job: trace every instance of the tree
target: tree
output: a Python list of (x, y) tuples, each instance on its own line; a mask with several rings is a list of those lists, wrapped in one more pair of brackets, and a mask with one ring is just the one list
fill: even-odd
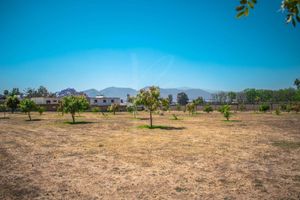
[(41, 106), (38, 106), (37, 110), (41, 116), (43, 113), (44, 111), (45, 113), (45, 107)]
[(3, 96), (8, 96), (9, 95), (9, 91), (8, 90), (4, 90), (3, 94), (5, 95)]
[(169, 94), (167, 98), (168, 98), (170, 106), (173, 102), (173, 98), (172, 94)]
[(161, 106), (163, 111), (168, 111), (170, 107), (170, 102), (169, 98), (161, 98)]
[(32, 120), (31, 117), (31, 112), (35, 110), (36, 110), (37, 106), (36, 106), (35, 102), (29, 99), (25, 99), (21, 101), (19, 105), (20, 108), (22, 112), (27, 113), (28, 117), (30, 121)]
[(194, 114), (196, 110), (196, 104), (192, 103), (188, 103), (186, 106), (187, 111), (188, 109), (189, 114)]
[(108, 109), (108, 111), (113, 113), (114, 116), (117, 110), (118, 110), (119, 106), (120, 105), (114, 103), (112, 104), (111, 105)]
[(177, 95), (177, 102), (178, 104), (183, 106), (187, 105), (187, 104), (189, 100), (187, 94), (183, 92), (179, 93)]
[(15, 95), (11, 96), (9, 96), (6, 100), (6, 104), (8, 108), (10, 108), (12, 113), (14, 113), (18, 106), (20, 102), (17, 96)]
[(150, 119), (150, 126), (152, 129), (153, 124), (152, 113), (157, 110), (158, 106), (159, 107), (161, 103), (159, 96), (160, 98), (160, 89), (157, 87), (153, 86), (148, 89), (149, 90), (141, 89), (139, 92), (139, 94), (137, 94), (136, 101), (137, 105), (142, 105), (149, 111)]
[(259, 107), (259, 111), (262, 112), (267, 112), (270, 108), (271, 107), (267, 104), (261, 104)]
[(21, 91), (20, 93), (19, 88), (13, 88), (11, 94), (10, 95), (12, 96), (17, 95), (21, 95)]
[(49, 93), (46, 87), (42, 86), (40, 86), (37, 90), (37, 97), (45, 97), (49, 96)]
[(203, 109), (204, 112), (208, 113), (213, 112), (213, 109), (211, 105), (205, 105)]
[(300, 89), (300, 80), (297, 78), (294, 82), (294, 84), (299, 91)]
[(193, 102), (196, 106), (201, 105), (205, 102), (204, 101), (203, 97), (198, 97), (198, 98), (193, 100)]
[(0, 112), (3, 112), (3, 118), (5, 119), (6, 118), (6, 114), (7, 108), (6, 104), (0, 104)]
[[(281, 4), (281, 10), (286, 13), (286, 23), (292, 23), (295, 28), (297, 22), (300, 23), (299, 11), (300, 9), (300, 0), (283, 0)], [(254, 9), (255, 5), (257, 2), (257, 0), (240, 0), (240, 5), (236, 7), (237, 14), (236, 17), (239, 18), (246, 16), (246, 18), (249, 14), (250, 9)]]
[(64, 113), (70, 113), (72, 117), (72, 123), (75, 123), (75, 116), (76, 112), (81, 112), (89, 108), (89, 104), (87, 100), (84, 96), (67, 96), (62, 99), (62, 108)]
[(232, 101), (235, 100), (237, 96), (236, 93), (231, 91), (230, 93), (229, 91), (227, 95), (229, 103), (230, 103), (234, 102)]
[(231, 115), (232, 115), (231, 111), (230, 113), (231, 107), (228, 105), (223, 105), (219, 110), (223, 115), (226, 119), (228, 121)]

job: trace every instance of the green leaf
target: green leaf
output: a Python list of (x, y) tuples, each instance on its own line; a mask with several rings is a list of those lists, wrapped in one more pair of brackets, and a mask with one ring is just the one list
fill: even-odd
[(249, 9), (250, 8), (246, 7), (244, 13), (245, 16), (248, 16), (249, 14)]
[(253, 9), (254, 8), (254, 4), (250, 1), (248, 1), (248, 5)]
[(244, 11), (240, 12), (236, 15), (236, 19), (237, 17), (238, 19), (242, 17), (244, 15)]
[(240, 11), (244, 9), (245, 7), (243, 4), (242, 6), (238, 6), (236, 7), (236, 11)]

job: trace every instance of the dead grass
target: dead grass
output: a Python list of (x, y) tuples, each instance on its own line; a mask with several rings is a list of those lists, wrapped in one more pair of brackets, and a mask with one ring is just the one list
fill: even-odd
[(92, 113), (84, 113), (77, 119), (80, 123), (73, 125), (64, 122), (72, 120), (69, 115), (62, 116), (55, 113), (46, 113), (41, 116), (34, 113), (33, 118), (40, 121), (27, 122), (27, 115), (21, 114), (10, 114), (8, 119), (0, 119), (0, 199), (300, 199), (300, 115), (283, 113), (279, 117), (268, 113), (256, 115), (249, 112), (235, 114), (229, 122), (224, 121), (223, 116), (216, 112), (208, 114), (202, 113), (191, 116), (182, 112), (176, 112), (176, 116), (182, 120), (171, 120), (173, 112), (154, 116), (154, 129), (149, 129), (148, 114), (141, 111), (137, 117), (143, 120), (133, 120), (132, 114), (124, 113), (118, 113), (114, 116), (110, 114), (106, 116)]

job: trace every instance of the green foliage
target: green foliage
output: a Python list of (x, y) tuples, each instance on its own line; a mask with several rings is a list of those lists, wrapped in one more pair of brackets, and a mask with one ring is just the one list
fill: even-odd
[(160, 93), (160, 89), (157, 87), (153, 86), (148, 89), (149, 90), (142, 89), (139, 91), (139, 95), (138, 93), (135, 101), (136, 105), (142, 105), (149, 111), (150, 115), (150, 126), (151, 128), (153, 124), (152, 121), (153, 121), (152, 116), (152, 112), (153, 112), (158, 109), (158, 108), (161, 104)]
[(15, 95), (7, 97), (6, 102), (7, 107), (10, 108), (12, 113), (16, 110), (20, 102), (17, 96)]
[(170, 93), (167, 98), (169, 100), (169, 104), (172, 104), (173, 100), (173, 97)]
[(25, 99), (21, 101), (19, 105), (20, 108), (22, 112), (27, 113), (30, 121), (31, 121), (31, 112), (37, 109), (37, 106), (34, 101), (33, 101), (29, 99)]
[(99, 113), (100, 111), (101, 110), (97, 107), (93, 107), (91, 111), (94, 113)]
[(294, 82), (294, 84), (299, 91), (300, 89), (300, 80), (297, 78)]
[(189, 113), (190, 114), (194, 114), (196, 110), (196, 105), (193, 103), (189, 103), (186, 105), (186, 109)]
[(229, 92), (227, 93), (228, 101), (231, 103), (235, 100), (237, 96), (235, 92)]
[(293, 103), (295, 104), (291, 105), (291, 110), (296, 112), (296, 113), (300, 112), (300, 103)]
[(259, 111), (262, 112), (268, 112), (266, 111), (270, 110), (270, 106), (267, 104), (261, 104), (259, 107)]
[(170, 107), (170, 101), (167, 97), (166, 99), (162, 98), (161, 99), (161, 106), (163, 111), (168, 111)]
[(173, 118), (173, 120), (178, 120), (178, 118), (176, 114), (172, 114)]
[(179, 93), (177, 95), (177, 102), (178, 104), (183, 106), (187, 105), (187, 104), (189, 100), (187, 94), (183, 92)]
[[(283, 0), (281, 4), (281, 10), (286, 13), (286, 23), (293, 23), (291, 24), (295, 27), (297, 22), (300, 23), (299, 11), (300, 9), (300, 0)], [(236, 7), (237, 14), (236, 17), (239, 18), (243, 17), (243, 16), (247, 17), (249, 15), (249, 11), (250, 9), (254, 9), (255, 5), (257, 2), (257, 0), (240, 0), (240, 5)]]
[(276, 116), (277, 115), (280, 115), (281, 113), (280, 109), (278, 107), (275, 111)]
[(181, 105), (177, 104), (176, 105), (176, 109), (177, 111), (181, 111)]
[(205, 102), (204, 101), (203, 97), (198, 97), (198, 98), (193, 100), (193, 102), (197, 107), (197, 105), (201, 105)]
[(220, 107), (219, 111), (221, 112), (226, 119), (228, 121), (232, 114), (230, 111), (231, 111), (231, 107), (228, 105), (222, 105), (224, 106)]
[(241, 0), (240, 3), (240, 5), (236, 7), (236, 11), (238, 12), (236, 16), (237, 18), (241, 18), (243, 16), (248, 16), (249, 14), (250, 7), (252, 10), (257, 2), (256, 0)]
[(118, 112), (119, 106), (119, 105), (114, 103), (112, 104), (110, 104), (112, 105), (108, 107), (108, 111), (113, 113), (114, 116), (117, 110)]
[(75, 116), (76, 112), (81, 112), (89, 108), (89, 104), (87, 100), (84, 96), (67, 96), (62, 99), (62, 109), (64, 113), (69, 113), (71, 114), (73, 123), (75, 123)]
[(204, 112), (208, 113), (213, 112), (213, 107), (210, 105), (205, 105), (203, 109)]
[(291, 112), (292, 108), (290, 104), (286, 105), (286, 112), (289, 112), (287, 113)]
[(39, 106), (38, 105), (37, 110), (41, 116), (43, 113), (44, 111), (45, 113), (45, 108), (43, 106)]
[(3, 118), (7, 117), (6, 116), (7, 108), (6, 104), (0, 104), (0, 112), (3, 112)]

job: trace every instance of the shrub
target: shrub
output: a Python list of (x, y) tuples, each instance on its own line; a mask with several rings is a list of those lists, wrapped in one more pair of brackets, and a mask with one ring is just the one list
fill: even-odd
[(291, 106), (291, 110), (296, 112), (297, 114), (300, 110), (300, 103), (295, 103), (297, 104), (294, 104)]
[(172, 115), (174, 120), (178, 120), (178, 119), (177, 115), (173, 114)]
[(108, 111), (113, 113), (114, 116), (117, 110), (118, 110), (119, 106), (120, 105), (114, 103), (112, 104), (111, 105), (108, 109)]
[(228, 121), (232, 114), (231, 115), (230, 109), (225, 109), (223, 113), (223, 114), (227, 121)]
[(45, 108), (41, 106), (40, 105), (37, 109), (37, 110), (40, 115), (44, 114), (42, 113), (45, 112)]
[(32, 120), (31, 116), (31, 112), (35, 110), (36, 110), (36, 106), (35, 102), (29, 99), (25, 99), (21, 101), (19, 105), (20, 108), (22, 112), (27, 113), (28, 117), (30, 121)]
[(287, 109), (287, 105), (286, 104), (282, 104), (281, 106), (280, 104), (280, 108), (282, 111), (286, 111)]
[(70, 113), (72, 117), (72, 122), (75, 123), (75, 114), (76, 112), (80, 112), (85, 110), (88, 109), (89, 105), (88, 101), (87, 101), (86, 97), (82, 96), (68, 96), (63, 98), (62, 103), (61, 109), (62, 109), (64, 113)]
[(3, 118), (6, 118), (6, 114), (7, 108), (6, 104), (0, 104), (0, 112), (3, 112)]
[(17, 96), (13, 95), (15, 96), (9, 96), (6, 100), (6, 104), (8, 108), (10, 108), (12, 113), (14, 113), (14, 112), (17, 108), (20, 102)]
[(224, 113), (226, 109), (227, 110), (230, 110), (232, 108), (228, 105), (224, 105), (220, 107), (218, 111), (222, 113)]
[(259, 111), (262, 112), (268, 112), (266, 111), (270, 110), (270, 106), (267, 104), (261, 104), (259, 107)]
[(208, 113), (213, 112), (213, 109), (211, 105), (205, 105), (203, 109), (204, 112)]
[(281, 113), (280, 109), (278, 107), (275, 111), (276, 116), (277, 115), (280, 115)]
[(94, 109), (93, 107), (91, 111), (94, 113), (99, 113), (100, 112), (100, 108), (96, 107), (94, 107)]
[(176, 104), (176, 109), (177, 111), (181, 111), (181, 106), (178, 104)]
[(186, 109), (189, 113), (190, 114), (194, 114), (196, 110), (196, 105), (193, 103), (189, 103), (186, 105)]
[(287, 105), (286, 106), (286, 112), (288, 112), (289, 113), (292, 109), (291, 105), (289, 104)]

